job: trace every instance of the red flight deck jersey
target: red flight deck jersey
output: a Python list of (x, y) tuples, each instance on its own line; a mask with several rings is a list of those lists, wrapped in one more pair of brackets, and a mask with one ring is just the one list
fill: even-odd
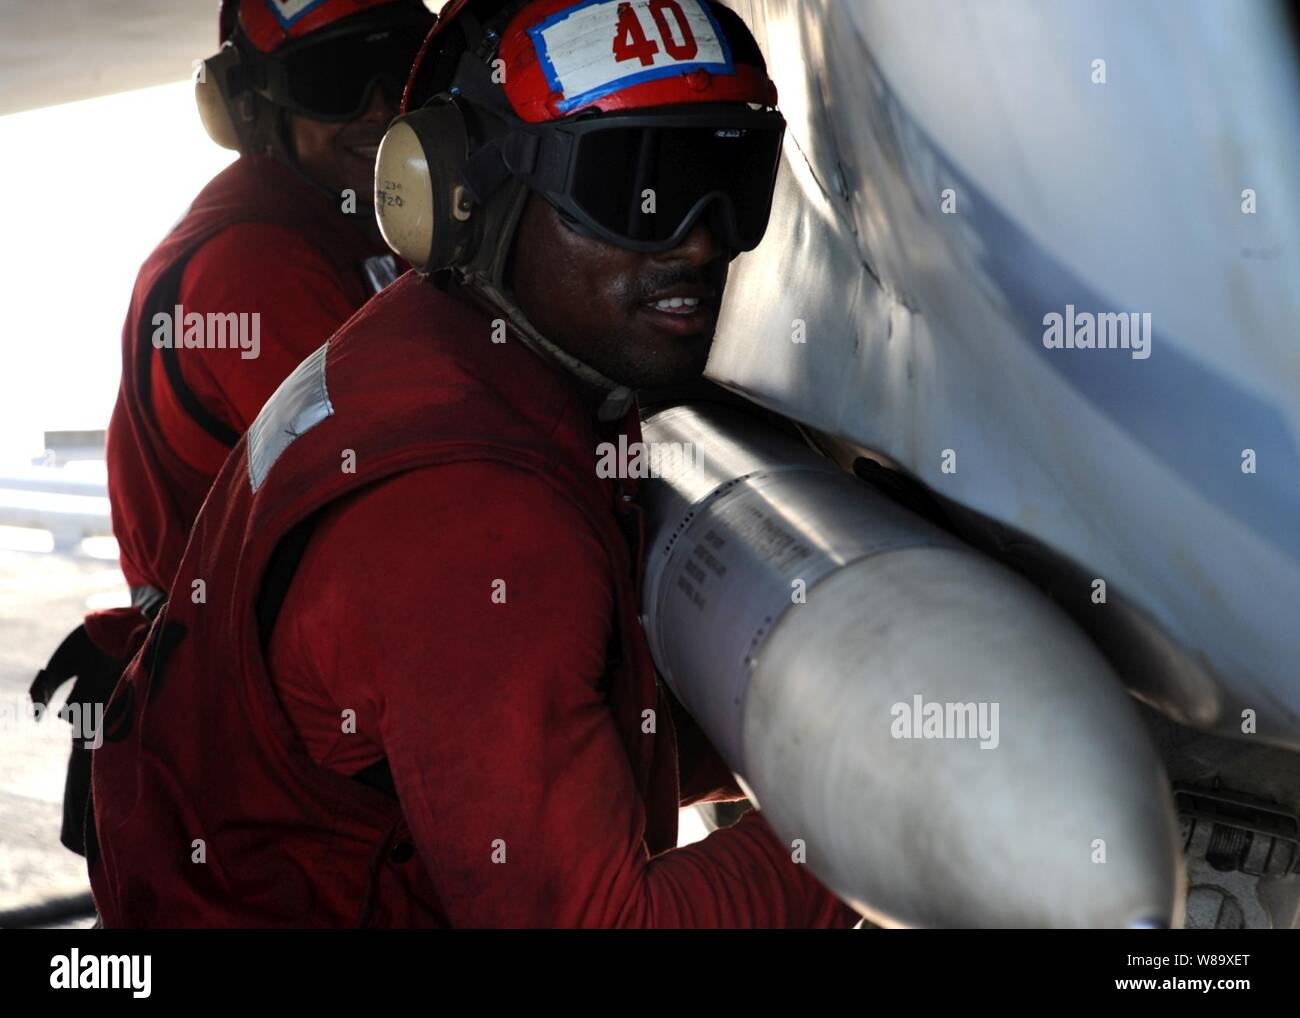
[(637, 618), (642, 524), (631, 483), (596, 476), (596, 445), (618, 434), (598, 427), (570, 377), (514, 339), (494, 344), (489, 315), (411, 273), (375, 299), (283, 383), (224, 466), (196, 523), (168, 601), (109, 704), (93, 770), (97, 841), (87, 851), (95, 900), (106, 926), (848, 927), (858, 918), (791, 857), (757, 812), (689, 847), (676, 849), (678, 809), (694, 797), (727, 794), (712, 750), (689, 725), (680, 748), (670, 698), (657, 677)]
[[(346, 214), (341, 197), (331, 196), (279, 161), (263, 156), (242, 156), (209, 182), (139, 271), (123, 333), (123, 364), (120, 391), (107, 434), (107, 463), (113, 525), (125, 577), (132, 588), (168, 589), (193, 520), (224, 458), (278, 384), (377, 290), (376, 273), (397, 264), (379, 239), (367, 237), (357, 224), (367, 207)], [(256, 358), (229, 348), (159, 348), (155, 343), (157, 312), (176, 318), (177, 305), (187, 314), (245, 315), (249, 335), (253, 314), (258, 315)], [(174, 339), (183, 333), (183, 322), (173, 325)]]
[[(74, 696), (93, 703), (107, 698), (119, 662), (128, 661), (143, 638), (150, 616), (170, 584), (196, 514), (229, 450), (282, 379), (402, 267), (392, 254), (358, 227), (366, 207), (349, 213), (342, 202), (282, 163), (266, 157), (242, 157), (210, 181), (139, 271), (123, 332), (123, 363), (119, 393), (108, 431), (106, 454), (113, 529), (119, 545), (121, 566), (131, 589), (132, 606), (94, 612), (63, 642), (33, 683), (32, 697), (45, 703), (63, 681), (78, 676)], [(63, 843), (81, 852), (90, 777), (89, 753), (74, 743), (65, 791)]]

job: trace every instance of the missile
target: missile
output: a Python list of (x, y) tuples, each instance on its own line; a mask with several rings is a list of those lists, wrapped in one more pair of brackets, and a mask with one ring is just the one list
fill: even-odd
[(658, 669), (781, 837), (826, 886), (879, 925), (915, 927), (1167, 927), (1181, 923), (1184, 877), (1170, 786), (1137, 709), (1095, 647), (1043, 594), (1020, 577), (821, 458), (800, 443), (731, 407), (679, 405), (646, 416), (642, 433), (657, 474), (643, 484), (648, 539), (642, 621)]

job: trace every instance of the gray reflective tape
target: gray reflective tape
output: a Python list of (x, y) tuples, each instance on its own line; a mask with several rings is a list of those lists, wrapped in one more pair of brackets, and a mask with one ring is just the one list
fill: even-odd
[(147, 618), (152, 619), (166, 598), (166, 592), (150, 586), (130, 586), (131, 605), (136, 608)]
[(283, 382), (264, 406), (248, 431), (247, 453), (251, 487), (255, 492), (261, 486), (274, 463), (294, 440), (334, 413), (326, 386), (325, 367), (328, 344), (322, 346), (302, 362)]
[(362, 264), (363, 270), (374, 293), (378, 293), (397, 279), (399, 274), (397, 261), (394, 255), (390, 254), (372, 256), (364, 260)]

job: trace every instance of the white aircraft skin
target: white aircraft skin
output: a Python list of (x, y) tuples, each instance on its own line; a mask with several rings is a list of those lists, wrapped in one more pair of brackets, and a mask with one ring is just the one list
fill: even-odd
[[(1183, 723), (1240, 735), (1243, 709), (1254, 710), (1260, 738), (1300, 747), (1300, 228), (1300, 84), (1295, 63), (1300, 47), (1281, 4), (1211, 0), (734, 0), (767, 55), (789, 129), (771, 224), (764, 245), (735, 264), (708, 374), (713, 380), (819, 431), (888, 457), (942, 496), (1027, 535), (1077, 566), (1079, 575), (1054, 592), (1074, 615), (1115, 611), (1110, 652), (1132, 689)], [(1068, 312), (1150, 314), (1149, 357), (1127, 349), (1047, 349), (1045, 316)], [(1107, 583), (1107, 605), (1093, 604), (1094, 577)], [(1251, 188), (1256, 212), (1242, 212)]]

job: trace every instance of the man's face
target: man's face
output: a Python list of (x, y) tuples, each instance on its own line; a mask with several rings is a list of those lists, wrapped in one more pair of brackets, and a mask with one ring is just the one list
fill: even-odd
[(326, 122), (290, 113), (289, 127), (292, 146), (302, 170), (322, 187), (339, 194), (345, 189), (353, 189), (359, 203), (373, 204), (374, 170), (378, 148), (387, 127), (397, 114), (396, 104), (383, 87), (374, 87), (367, 110), (354, 120), (343, 122)]
[(688, 237), (673, 251), (648, 254), (629, 251), (574, 232), (543, 197), (530, 194), (515, 241), (512, 286), (521, 309), (542, 335), (611, 379), (634, 388), (650, 388), (688, 382), (703, 374), (711, 347), (731, 255), (721, 247), (701, 217)]

